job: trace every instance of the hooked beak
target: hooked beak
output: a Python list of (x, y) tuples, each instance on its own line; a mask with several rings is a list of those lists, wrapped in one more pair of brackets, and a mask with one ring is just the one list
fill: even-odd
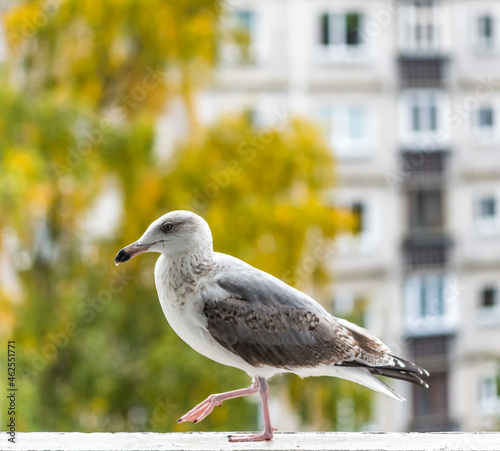
[(135, 242), (122, 249), (118, 252), (115, 258), (115, 265), (117, 266), (121, 263), (126, 262), (135, 256), (148, 251), (151, 246), (156, 243), (139, 244), (138, 242)]

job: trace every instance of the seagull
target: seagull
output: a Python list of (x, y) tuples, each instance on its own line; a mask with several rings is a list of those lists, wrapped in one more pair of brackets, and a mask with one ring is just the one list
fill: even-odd
[(177, 422), (200, 422), (224, 401), (257, 393), (261, 396), (265, 428), (261, 434), (229, 435), (229, 441), (240, 442), (272, 440), (273, 434), (268, 404), (269, 396), (268, 379), (280, 373), (294, 373), (301, 377), (316, 376), (331, 376), (350, 380), (401, 401), (405, 401), (376, 376), (383, 376), (406, 381), (428, 388), (424, 379), (429, 373), (415, 364), (394, 355), (384, 343), (365, 329), (329, 313), (314, 299), (274, 277), (234, 257), (214, 251), (210, 227), (203, 218), (189, 211), (172, 211), (155, 220), (138, 240), (120, 250), (115, 258), (116, 266), (144, 252), (156, 252), (161, 254), (155, 265), (155, 282), (161, 306), (167, 321), (180, 338), (199, 353), (219, 363), (243, 370), (252, 377), (252, 384), (247, 388), (212, 395), (181, 417)]

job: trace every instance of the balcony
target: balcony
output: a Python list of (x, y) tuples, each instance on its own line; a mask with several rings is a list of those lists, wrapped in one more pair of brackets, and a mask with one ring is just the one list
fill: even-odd
[(428, 357), (438, 358), (441, 360), (445, 360), (448, 355), (451, 351), (453, 339), (452, 335), (444, 334), (446, 335), (440, 335), (421, 337), (414, 337), (407, 339), (407, 344), (410, 355), (416, 360), (420, 361), (424, 358), (430, 358)]
[(439, 187), (443, 183), (449, 163), (449, 151), (442, 149), (434, 150), (430, 151), (417, 149), (403, 149), (400, 154), (400, 171), (403, 175), (402, 185), (406, 187), (417, 186), (424, 186), (428, 187), (433, 186)]
[(414, 172), (419, 173), (437, 173), (441, 174), (446, 170), (449, 153), (447, 150), (435, 150), (431, 151), (408, 149), (404, 149), (401, 153), (402, 164), (406, 167), (413, 169)]
[(427, 369), (430, 373), (439, 372), (448, 369), (451, 354), (454, 346), (455, 334), (451, 333), (441, 334), (426, 336), (411, 336), (406, 339), (406, 344), (408, 356), (412, 361), (418, 362), (418, 364)]
[(451, 245), (452, 245), (451, 239), (443, 235), (439, 234), (438, 235), (421, 237), (408, 237), (403, 244), (404, 261), (405, 265), (408, 270), (444, 268), (449, 261)]
[(448, 58), (441, 56), (424, 56), (420, 57), (414, 56), (401, 55), (398, 59), (398, 67), (399, 83), (401, 88), (442, 88), (445, 84), (447, 77)]

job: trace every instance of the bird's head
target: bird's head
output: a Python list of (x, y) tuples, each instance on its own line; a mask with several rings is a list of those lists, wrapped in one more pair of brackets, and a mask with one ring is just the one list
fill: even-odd
[(181, 211), (173, 211), (166, 214), (154, 221), (137, 241), (127, 246), (119, 251), (115, 258), (115, 265), (128, 261), (135, 256), (145, 252), (157, 252), (171, 256), (176, 254), (197, 251), (205, 252), (213, 250), (212, 237), (210, 229), (206, 221), (199, 216), (191, 212), (179, 210)]

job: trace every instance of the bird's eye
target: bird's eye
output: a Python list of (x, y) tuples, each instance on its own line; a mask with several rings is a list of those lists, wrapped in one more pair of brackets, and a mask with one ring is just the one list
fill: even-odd
[(171, 222), (167, 222), (162, 225), (162, 229), (164, 232), (168, 232), (172, 230), (173, 226)]

